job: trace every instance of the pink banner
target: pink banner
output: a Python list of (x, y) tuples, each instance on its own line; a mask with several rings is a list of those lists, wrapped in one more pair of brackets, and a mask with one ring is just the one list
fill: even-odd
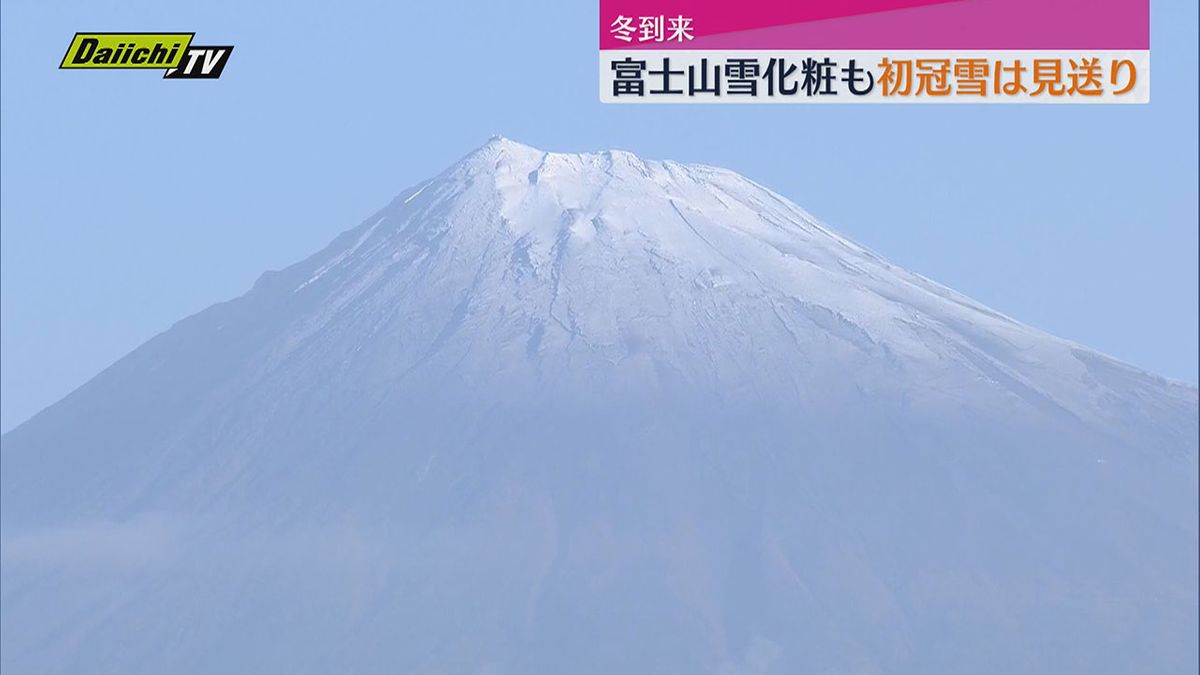
[(600, 49), (1114, 49), (1149, 50), (1149, 0), (813, 0), (790, 3), (767, 0), (720, 1), (712, 0), (600, 0)]

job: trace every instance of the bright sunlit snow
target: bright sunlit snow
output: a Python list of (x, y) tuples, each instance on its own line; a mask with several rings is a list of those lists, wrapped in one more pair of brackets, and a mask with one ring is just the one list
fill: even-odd
[(1031, 328), (880, 258), (833, 232), (785, 198), (723, 168), (642, 160), (627, 152), (559, 155), (497, 137), (303, 262), (263, 276), (245, 296), (187, 317), (3, 439), (3, 672), (246, 673), (1187, 673), (1197, 669), (1197, 392)]

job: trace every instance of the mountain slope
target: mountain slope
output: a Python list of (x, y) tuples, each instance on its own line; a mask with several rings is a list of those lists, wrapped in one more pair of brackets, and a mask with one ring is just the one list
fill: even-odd
[(1188, 672), (1196, 668), (1197, 392), (1028, 327), (894, 265), (830, 231), (789, 201), (729, 171), (612, 153), (548, 154), (498, 137), (392, 203), (306, 261), (262, 277), (248, 294), (181, 321), (3, 439), (3, 665), (6, 671), (253, 672)]

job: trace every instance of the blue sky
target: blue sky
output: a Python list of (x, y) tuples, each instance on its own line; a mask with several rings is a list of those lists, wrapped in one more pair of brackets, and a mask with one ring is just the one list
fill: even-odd
[[(543, 149), (577, 151), (619, 147), (650, 157), (725, 165), (788, 196), (841, 232), (893, 260), (1021, 320), (1163, 375), (1197, 382), (1197, 2), (1162, 0), (1153, 6), (1152, 104), (1142, 106), (604, 106), (597, 101), (596, 2), (391, 3), (387, 2), (59, 2), (4, 0), (0, 26), (0, 192), (0, 427), (6, 430), (64, 395), (174, 321), (248, 289), (258, 275), (304, 257), (411, 185), (435, 173), (497, 132)], [(237, 46), (221, 80), (209, 82), (166, 81), (142, 72), (69, 72), (55, 69), (72, 34), (83, 31), (195, 30), (198, 43)]]

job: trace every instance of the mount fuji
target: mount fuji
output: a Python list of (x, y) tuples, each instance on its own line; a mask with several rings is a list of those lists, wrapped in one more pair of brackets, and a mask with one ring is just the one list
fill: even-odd
[(626, 152), (552, 154), (497, 137), (432, 179), (418, 184), (306, 261), (263, 275), (245, 295), (183, 319), (2, 439), (0, 665), (5, 673), (946, 673), (1195, 673), (1198, 667), (1198, 391), (1037, 330), (889, 262), (837, 234), (782, 196), (726, 169), (640, 159)]

